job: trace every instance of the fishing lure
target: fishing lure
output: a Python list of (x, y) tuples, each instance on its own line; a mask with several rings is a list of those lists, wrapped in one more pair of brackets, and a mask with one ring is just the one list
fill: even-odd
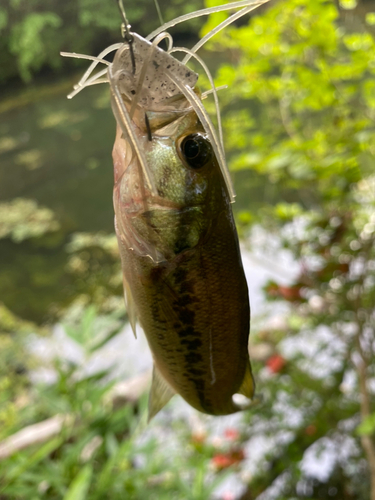
[[(234, 199), (234, 192), (225, 159), (217, 93), (212, 77), (206, 65), (195, 52), (222, 28), (269, 0), (244, 0), (187, 14), (165, 24), (145, 38), (130, 31), (123, 6), (119, 3), (124, 21), (123, 30), (124, 43), (111, 45), (96, 57), (65, 53), (61, 55), (90, 59), (92, 63), (72, 92), (70, 98), (89, 85), (106, 82), (110, 84), (112, 108), (118, 126), (113, 150), (115, 227), (121, 256), (125, 297), (128, 315), (135, 335), (137, 320), (145, 332), (154, 360), (153, 378), (149, 402), (149, 418), (153, 417), (176, 392), (199, 411), (214, 415), (225, 415), (241, 410), (250, 405), (255, 389), (247, 347), (250, 323), (250, 311), (248, 293), (231, 206)], [(210, 13), (240, 8), (239, 12), (233, 14), (200, 40), (192, 49), (173, 47), (172, 37), (165, 30), (181, 22)], [(202, 95), (196, 85), (199, 76), (186, 65), (191, 56), (199, 62), (209, 78), (212, 90)], [(215, 100), (218, 128), (217, 132), (201, 101), (211, 91)], [(171, 55), (176, 51), (187, 54), (181, 62)], [(112, 51), (116, 51), (112, 64), (103, 58)], [(107, 67), (91, 76), (98, 63)], [(169, 44), (165, 52), (159, 45), (165, 38)]]

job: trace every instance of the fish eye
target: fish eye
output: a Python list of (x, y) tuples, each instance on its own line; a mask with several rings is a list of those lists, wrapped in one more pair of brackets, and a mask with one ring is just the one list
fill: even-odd
[(187, 135), (183, 140), (180, 145), (180, 149), (182, 154), (185, 161), (191, 168), (195, 169), (199, 169), (203, 167), (211, 159), (212, 155), (212, 147), (210, 143), (207, 138), (203, 135), (198, 133)]

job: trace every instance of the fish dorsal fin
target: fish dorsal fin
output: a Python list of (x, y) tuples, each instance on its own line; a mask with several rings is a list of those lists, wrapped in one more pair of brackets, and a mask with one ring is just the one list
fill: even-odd
[(125, 279), (123, 279), (124, 294), (126, 309), (130, 325), (131, 325), (134, 336), (137, 338), (136, 327), (136, 321), (137, 317), (134, 303), (130, 289), (130, 288)]
[(175, 392), (165, 380), (158, 370), (154, 364), (153, 371), (152, 384), (149, 398), (148, 409), (148, 421), (150, 421), (169, 401), (175, 393)]
[(243, 381), (238, 391), (237, 392), (242, 395), (249, 399), (253, 399), (255, 391), (255, 384), (251, 368), (250, 361), (248, 361)]

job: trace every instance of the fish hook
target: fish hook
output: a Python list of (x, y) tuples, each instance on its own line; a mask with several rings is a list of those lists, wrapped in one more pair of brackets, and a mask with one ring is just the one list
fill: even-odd
[(121, 25), (121, 29), (122, 37), (125, 39), (129, 46), (130, 53), (131, 59), (133, 76), (135, 73), (136, 67), (135, 62), (135, 58), (134, 54), (133, 45), (134, 38), (130, 31), (130, 25), (128, 22), (122, 0), (117, 0), (117, 2), (121, 15), (123, 19), (123, 23)]

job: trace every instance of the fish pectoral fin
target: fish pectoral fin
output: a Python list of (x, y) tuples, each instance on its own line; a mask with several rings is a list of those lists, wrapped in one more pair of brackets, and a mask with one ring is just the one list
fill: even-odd
[(253, 399), (255, 391), (255, 384), (254, 379), (252, 373), (250, 361), (248, 361), (243, 381), (238, 391), (237, 392), (242, 395), (251, 400)]
[(148, 409), (148, 422), (166, 405), (175, 393), (175, 392), (160, 373), (154, 364), (153, 371), (152, 384), (149, 398)]
[(123, 281), (124, 293), (124, 294), (126, 309), (130, 325), (131, 325), (133, 333), (135, 338), (137, 338), (136, 327), (136, 321), (137, 317), (135, 309), (135, 307), (130, 288), (124, 277)]

